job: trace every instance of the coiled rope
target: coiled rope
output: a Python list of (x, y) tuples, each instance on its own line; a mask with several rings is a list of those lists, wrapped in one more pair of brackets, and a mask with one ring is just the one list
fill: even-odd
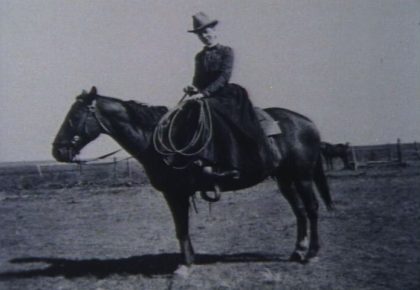
[[(198, 154), (204, 150), (210, 142), (213, 136), (212, 117), (210, 106), (205, 99), (197, 99), (180, 103), (177, 106), (170, 110), (161, 118), (154, 131), (153, 138), (154, 149), (159, 153), (166, 156), (177, 154), (184, 156), (193, 156)], [(181, 146), (175, 141), (177, 136), (174, 136), (174, 128), (179, 128), (179, 123), (177, 121), (180, 113), (185, 109), (185, 105), (192, 101), (197, 102), (199, 113), (198, 111), (197, 125), (194, 133), (185, 146)], [(184, 124), (184, 129), (188, 130)]]

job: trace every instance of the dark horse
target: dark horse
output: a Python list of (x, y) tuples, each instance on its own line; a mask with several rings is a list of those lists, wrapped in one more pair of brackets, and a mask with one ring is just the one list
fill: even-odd
[[(103, 133), (108, 134), (143, 165), (152, 185), (158, 190), (162, 192), (172, 213), (184, 263), (189, 266), (194, 262), (194, 253), (189, 234), (189, 217), (190, 197), (197, 191), (208, 190), (199, 179), (201, 175), (193, 170), (178, 170), (169, 166), (162, 160), (162, 156), (156, 151), (152, 141), (153, 132), (160, 118), (169, 110), (165, 107), (137, 104), (137, 108), (133, 111), (133, 101), (123, 101), (115, 98), (99, 96), (94, 86), (89, 93), (85, 92), (78, 96), (67, 115), (54, 141), (52, 153), (58, 162), (72, 162), (83, 147)], [(282, 193), (290, 204), (297, 219), (297, 239), (295, 249), (290, 258), (292, 261), (305, 262), (317, 256), (320, 247), (318, 235), (318, 205), (313, 186), (314, 182), (322, 198), (329, 209), (333, 206), (326, 178), (323, 171), (320, 153), (320, 137), (314, 124), (305, 117), (285, 109), (275, 108), (265, 109), (274, 119), (278, 120), (283, 133), (276, 140), (282, 152), (282, 160), (280, 164), (270, 175), (276, 179)], [(230, 190), (246, 188), (263, 181), (263, 179), (250, 181), (239, 178), (226, 185)], [(310, 231), (306, 224), (309, 219)]]
[(333, 170), (334, 168), (333, 161), (335, 158), (339, 158), (343, 163), (344, 169), (349, 169), (350, 167), (349, 159), (350, 145), (349, 143), (343, 144), (342, 143), (336, 144), (332, 144), (325, 142), (321, 142), (321, 152), (323, 157), (324, 157), (326, 164), (328, 170)]

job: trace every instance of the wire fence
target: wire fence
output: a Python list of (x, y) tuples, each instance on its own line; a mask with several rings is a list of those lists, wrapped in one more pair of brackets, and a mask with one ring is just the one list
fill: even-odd
[[(144, 184), (148, 182), (147, 177), (141, 164), (132, 157), (122, 156), (124, 157), (109, 157), (105, 159), (83, 163), (60, 163), (51, 161), (45, 162), (32, 162), (0, 163), (0, 190), (8, 190), (38, 188), (59, 188), (86, 185), (110, 186), (121, 185), (131, 186)], [(377, 166), (383, 164), (387, 165), (391, 164), (404, 165), (413, 161), (420, 161), (420, 146), (417, 142), (409, 143), (403, 143), (398, 139), (396, 143), (392, 144), (373, 145), (365, 146), (351, 146), (349, 159), (352, 166), (355, 170), (364, 167)]]
[(372, 145), (368, 146), (351, 146), (351, 156), (350, 160), (352, 160), (353, 167), (356, 171), (359, 167), (372, 166), (383, 164), (398, 164), (403, 165), (410, 161), (420, 161), (420, 146), (417, 142), (409, 143), (402, 143), (400, 139), (397, 139), (397, 142), (393, 144)]
[(10, 164), (3, 164), (0, 168), (0, 189), (57, 188), (85, 185), (131, 185), (142, 184), (148, 182), (143, 169), (140, 163), (131, 157), (113, 157), (91, 162), (83, 163), (60, 163), (51, 161), (47, 162), (22, 162)]

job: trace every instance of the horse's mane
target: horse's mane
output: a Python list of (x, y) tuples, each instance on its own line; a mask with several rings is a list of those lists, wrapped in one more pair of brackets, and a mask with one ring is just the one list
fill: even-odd
[(129, 101), (121, 101), (121, 102), (134, 122), (139, 125), (143, 128), (148, 129), (153, 129), (157, 124), (160, 119), (168, 110), (168, 108), (164, 106), (151, 106), (147, 104), (141, 103), (131, 100)]

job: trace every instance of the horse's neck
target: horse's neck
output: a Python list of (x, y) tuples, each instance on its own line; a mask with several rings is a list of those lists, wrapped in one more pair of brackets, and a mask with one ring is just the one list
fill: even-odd
[(102, 126), (106, 128), (106, 133), (110, 136), (132, 155), (139, 159), (143, 163), (149, 158), (151, 153), (152, 142), (152, 137), (155, 125), (153, 125), (154, 120), (147, 120), (152, 118), (157, 119), (165, 113), (154, 112), (159, 107), (152, 107), (141, 105), (134, 111), (129, 108), (125, 102), (105, 97), (97, 99), (98, 118)]

